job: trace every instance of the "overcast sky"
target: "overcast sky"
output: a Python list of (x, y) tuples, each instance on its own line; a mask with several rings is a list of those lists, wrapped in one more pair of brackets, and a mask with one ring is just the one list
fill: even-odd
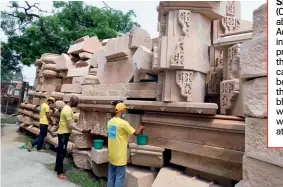
[[(132, 9), (136, 13), (137, 17), (135, 19), (141, 26), (142, 28), (146, 30), (150, 33), (151, 37), (155, 37), (158, 36), (157, 27), (157, 18), (158, 14), (155, 8), (159, 5), (159, 1), (134, 1), (130, 2), (124, 1), (109, 1), (111, 2), (106, 2), (108, 6), (125, 12)], [(266, 3), (266, 1), (241, 1), (241, 19), (246, 20), (252, 22), (253, 16), (253, 10), (257, 9), (262, 4)], [(23, 74), (25, 81), (29, 81), (32, 85), (35, 75), (35, 66), (27, 67), (25, 66), (23, 69)], [(40, 2), (40, 9), (46, 10), (50, 12), (52, 9), (52, 1), (46, 1), (44, 2)], [(89, 1), (85, 4), (87, 4), (99, 7), (104, 7), (103, 1)], [(0, 1), (0, 10), (8, 10), (8, 2), (4, 2)], [(0, 35), (2, 40), (7, 40), (1, 29)]]

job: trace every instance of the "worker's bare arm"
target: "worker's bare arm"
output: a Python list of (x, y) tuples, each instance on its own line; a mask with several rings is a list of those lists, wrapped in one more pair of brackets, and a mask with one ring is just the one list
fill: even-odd
[(48, 120), (50, 125), (54, 124), (53, 123), (53, 121), (50, 115), (50, 112), (46, 112), (46, 116)]
[(140, 133), (144, 130), (144, 126), (140, 126), (134, 133), (135, 136), (138, 136), (140, 134), (142, 134)]
[(73, 130), (74, 130), (84, 133), (90, 133), (90, 130), (86, 129), (82, 129), (77, 127), (75, 124), (74, 120), (69, 120), (68, 123), (68, 127), (72, 129)]

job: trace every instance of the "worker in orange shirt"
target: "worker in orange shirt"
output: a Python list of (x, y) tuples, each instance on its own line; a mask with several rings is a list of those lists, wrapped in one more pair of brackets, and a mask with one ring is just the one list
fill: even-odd
[(53, 124), (53, 122), (50, 115), (50, 105), (55, 103), (55, 99), (53, 97), (49, 97), (47, 100), (47, 102), (42, 103), (40, 109), (40, 132), (38, 137), (33, 142), (28, 144), (28, 149), (26, 149), (30, 152), (33, 146), (37, 145), (37, 149), (38, 151), (42, 151), (43, 143), (44, 145), (44, 140), (47, 135), (48, 129), (49, 124)]
[(118, 103), (115, 108), (116, 114), (113, 118), (109, 120), (107, 124), (108, 136), (108, 157), (109, 163), (108, 176), (108, 180), (107, 187), (124, 187), (126, 171), (127, 160), (127, 156), (128, 136), (133, 134), (137, 136), (144, 130), (144, 126), (140, 126), (136, 131), (125, 119), (128, 107), (122, 103)]

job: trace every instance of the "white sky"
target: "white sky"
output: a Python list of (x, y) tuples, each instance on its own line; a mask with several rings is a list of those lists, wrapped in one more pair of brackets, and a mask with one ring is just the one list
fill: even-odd
[[(159, 5), (159, 1), (131, 1), (133, 2), (127, 1), (110, 1), (106, 2), (108, 6), (125, 12), (132, 9), (136, 14), (137, 17), (135, 19), (141, 26), (142, 28), (146, 30), (150, 33), (151, 37), (155, 37), (158, 36), (157, 27), (157, 18), (158, 14), (155, 8)], [(266, 2), (267, 1), (241, 1), (241, 19), (246, 20), (252, 22), (253, 18), (253, 11)], [(29, 67), (25, 66), (23, 68), (23, 74), (25, 81), (29, 81), (32, 86), (35, 75), (35, 67), (33, 66)], [(52, 1), (40, 1), (40, 8), (44, 10), (51, 11), (52, 9)], [(87, 4), (99, 7), (104, 7), (103, 1), (87, 1), (86, 4)], [(0, 10), (10, 10), (7, 6), (9, 2), (4, 2), (0, 1)], [(7, 40), (1, 29), (0, 34), (1, 40)]]

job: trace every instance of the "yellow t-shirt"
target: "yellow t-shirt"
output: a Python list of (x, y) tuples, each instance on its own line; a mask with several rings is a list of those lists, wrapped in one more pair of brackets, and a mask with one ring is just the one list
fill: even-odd
[(50, 110), (50, 108), (48, 104), (47, 103), (43, 103), (40, 108), (40, 124), (48, 125), (49, 123), (48, 119), (47, 118), (46, 112), (49, 112)]
[(135, 130), (128, 122), (120, 118), (115, 117), (111, 119), (110, 119), (107, 124), (108, 136), (108, 154), (109, 162), (113, 165), (118, 166), (122, 166), (127, 164), (127, 154), (128, 136), (134, 134)]
[(59, 134), (71, 133), (72, 131), (68, 126), (68, 121), (70, 120), (74, 120), (74, 116), (73, 111), (71, 107), (67, 105), (65, 105), (62, 110), (60, 115), (60, 119), (59, 128), (57, 131), (58, 135)]

